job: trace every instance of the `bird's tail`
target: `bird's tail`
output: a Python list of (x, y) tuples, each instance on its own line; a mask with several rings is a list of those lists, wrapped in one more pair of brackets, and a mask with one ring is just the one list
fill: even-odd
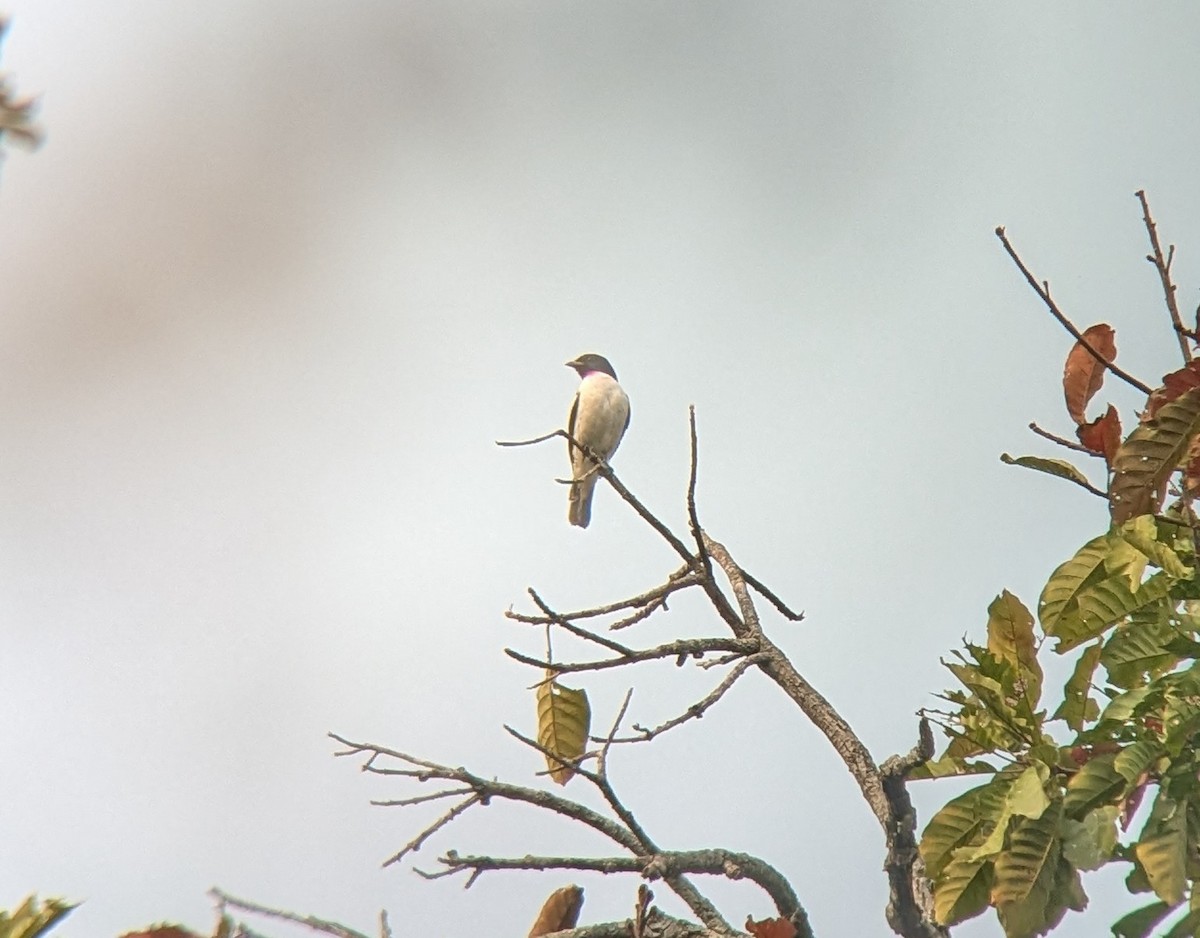
[(593, 474), (579, 482), (572, 483), (570, 487), (568, 513), (568, 519), (571, 524), (585, 529), (590, 521), (591, 504), (597, 477)]

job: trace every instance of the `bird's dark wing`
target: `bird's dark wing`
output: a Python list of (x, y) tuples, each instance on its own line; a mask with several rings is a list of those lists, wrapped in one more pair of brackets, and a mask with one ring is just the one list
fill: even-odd
[[(573, 400), (572, 406), (569, 414), (567, 431), (570, 437), (575, 437), (575, 431), (577, 414), (579, 406), (580, 396), (578, 391)], [(569, 438), (567, 442), (569, 460), (573, 463), (575, 447)]]

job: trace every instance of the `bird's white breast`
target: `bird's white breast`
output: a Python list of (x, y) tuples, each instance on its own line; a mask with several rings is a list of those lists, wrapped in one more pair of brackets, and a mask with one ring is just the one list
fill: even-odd
[(624, 391), (612, 377), (602, 373), (591, 373), (582, 380), (578, 390), (579, 397), (575, 435), (578, 440), (607, 458), (612, 456), (619, 444), (629, 417), (629, 401)]

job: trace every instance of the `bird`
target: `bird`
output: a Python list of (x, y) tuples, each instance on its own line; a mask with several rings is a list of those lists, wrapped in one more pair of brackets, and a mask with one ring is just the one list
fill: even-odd
[(571, 438), (586, 447), (607, 462), (617, 450), (630, 420), (630, 405), (628, 396), (618, 382), (614, 368), (605, 357), (594, 353), (587, 353), (565, 363), (579, 374), (581, 380), (568, 417), (568, 453), (572, 470), (567, 520), (573, 525), (586, 529), (590, 520), (592, 496), (597, 479), (594, 462), (572, 443)]

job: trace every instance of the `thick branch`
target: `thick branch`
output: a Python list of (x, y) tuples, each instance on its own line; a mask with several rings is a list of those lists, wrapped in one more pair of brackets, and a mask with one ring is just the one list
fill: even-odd
[(758, 667), (782, 688), (816, 727), (825, 735), (857, 782), (869, 806), (886, 833), (892, 826), (891, 810), (883, 791), (879, 770), (866, 747), (828, 701), (801, 676), (784, 653), (760, 632), (756, 613), (740, 569), (723, 546), (710, 538), (708, 542), (709, 551), (728, 576), (743, 615), (758, 633), (765, 659)]
[(1116, 376), (1149, 396), (1152, 389), (1142, 382), (1108, 360), (1085, 339), (1079, 329), (1063, 314), (1050, 294), (1048, 286), (1045, 282), (1039, 282), (1019, 256), (1006, 236), (1005, 230), (1003, 226), (995, 228), (995, 232), (1010, 257), (1054, 317), (1076, 340), (1079, 344), (1103, 366)]
[(919, 743), (905, 756), (893, 756), (885, 761), (881, 769), (884, 790), (894, 821), (888, 837), (888, 854), (885, 866), (889, 879), (890, 896), (886, 914), (889, 924), (898, 934), (913, 938), (947, 938), (950, 931), (936, 924), (933, 896), (918, 849), (916, 814), (905, 784), (907, 776), (914, 768), (933, 757), (934, 743), (928, 720), (922, 717), (919, 726)]

